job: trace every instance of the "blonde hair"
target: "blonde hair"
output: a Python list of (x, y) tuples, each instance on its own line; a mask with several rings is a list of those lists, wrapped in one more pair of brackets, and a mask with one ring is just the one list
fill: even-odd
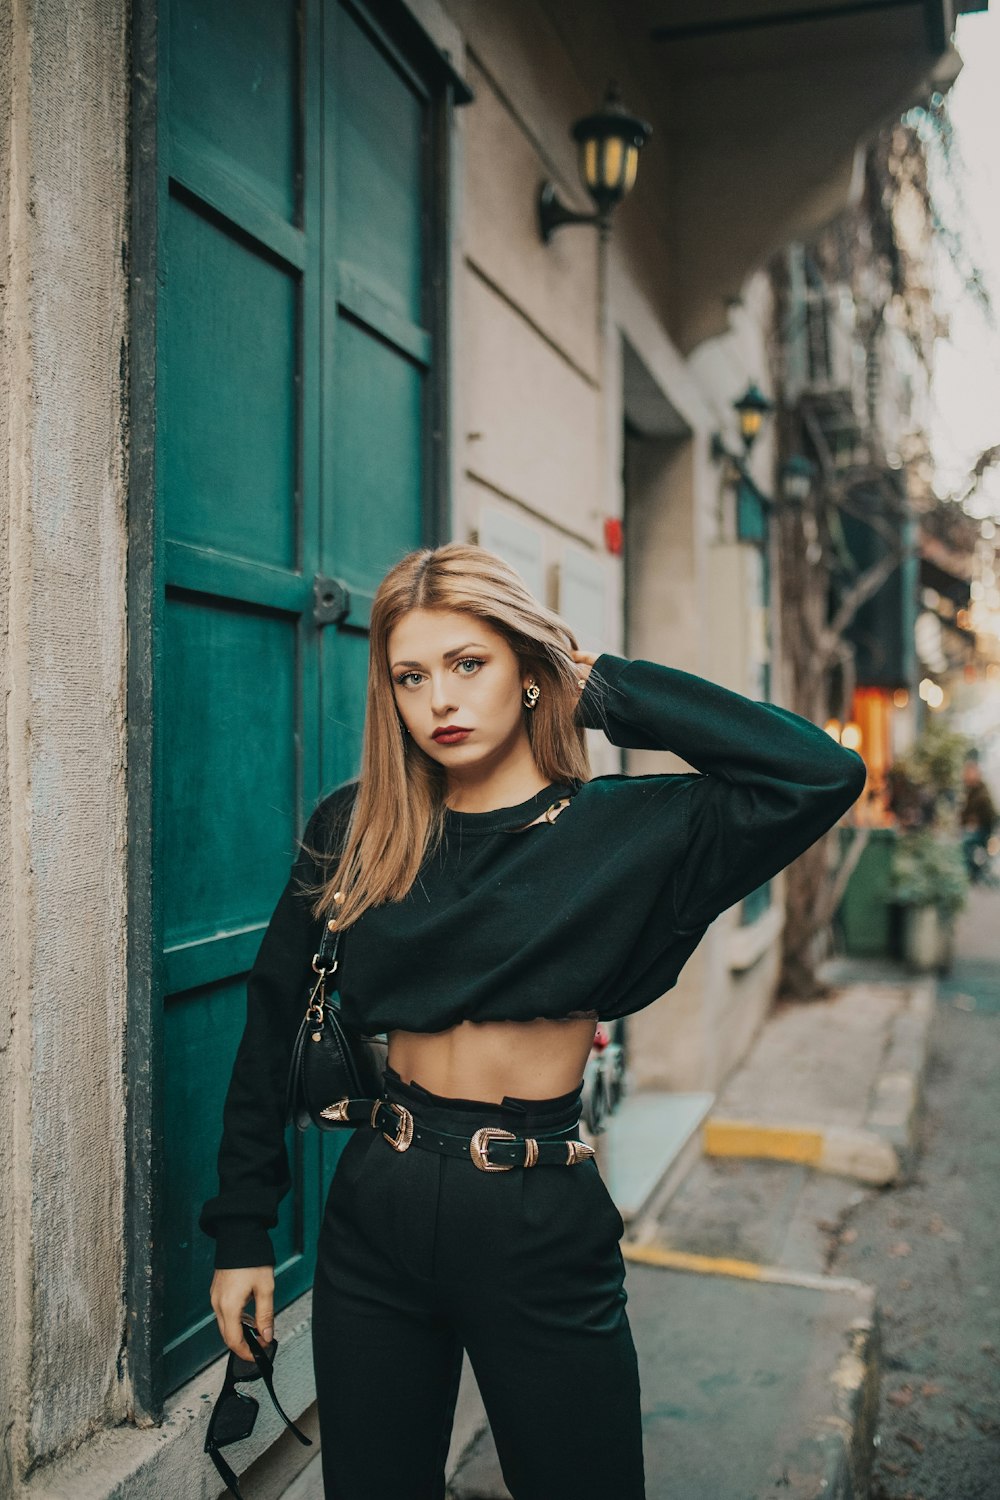
[(504, 559), (477, 545), (454, 541), (435, 548), (414, 549), (393, 566), (378, 586), (371, 607), (366, 708), (356, 795), (344, 838), (328, 851), (301, 845), (320, 867), (336, 862), (318, 885), (302, 885), (313, 900), (312, 915), (324, 919), (335, 911), (338, 930), (348, 929), (369, 906), (404, 898), (426, 856), (438, 846), (444, 828), (446, 772), (407, 735), (395, 701), (388, 660), (388, 639), (397, 622), (411, 609), (463, 611), (487, 623), (506, 639), (523, 669), (532, 671), (541, 689), (535, 708), (524, 710), (532, 754), (540, 774), (550, 782), (589, 781), (591, 774), (584, 727), (576, 718), (578, 667), (568, 652), (579, 649), (573, 632), (561, 618), (536, 600), (521, 577)]

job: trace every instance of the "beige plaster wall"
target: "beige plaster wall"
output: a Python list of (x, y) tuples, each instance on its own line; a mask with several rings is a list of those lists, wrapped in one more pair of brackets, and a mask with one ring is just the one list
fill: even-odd
[[(705, 598), (699, 585), (701, 552), (698, 541), (692, 437), (673, 439), (633, 438), (625, 446), (626, 524), (629, 564), (626, 580), (628, 656), (668, 662), (691, 671), (700, 671), (700, 637)], [(702, 954), (700, 950), (683, 969), (676, 986), (655, 1004), (628, 1019), (628, 1046), (632, 1081), (636, 1088), (699, 1089), (706, 1072)], [(627, 768), (631, 774), (674, 772), (688, 769), (685, 762), (673, 754), (631, 751)]]
[[(507, 503), (558, 532), (592, 543), (599, 539), (601, 414), (596, 235), (586, 232), (543, 246), (536, 228), (534, 188), (549, 172), (528, 120), (475, 58), (467, 55), (466, 74), (476, 93), (475, 103), (459, 113), (462, 195), (460, 282), (456, 292), (459, 337), (456, 346), (456, 438), (462, 480), (456, 524), (458, 534), (476, 527), (483, 503)], [(553, 72), (552, 95), (573, 83)]]
[(0, 1368), (0, 1427), (5, 1435), (0, 1490), (11, 1494), (26, 1470), (126, 1411), (123, 1292), (125, 936), (125, 455), (126, 281), (127, 9), (117, 0), (6, 0), (0, 7), (0, 105), (2, 338), (0, 352), (0, 581), (6, 608), (0, 662), (5, 704), (0, 792), (0, 1010), (6, 1081), (0, 1092), (4, 1138), (0, 1224), (0, 1284), (14, 1289)]
[[(764, 338), (769, 312), (761, 281), (750, 286), (724, 337), (703, 344), (695, 360), (682, 358), (669, 335), (666, 236), (650, 195), (654, 164), (643, 157), (644, 188), (620, 210), (605, 248), (590, 229), (565, 229), (544, 246), (537, 233), (535, 195), (539, 182), (551, 175), (565, 198), (583, 207), (567, 123), (594, 104), (594, 84), (608, 60), (586, 49), (586, 27), (575, 29), (571, 48), (543, 5), (524, 0), (497, 8), (446, 0), (446, 9), (461, 31), (474, 103), (459, 112), (460, 252), (456, 300), (455, 433), (459, 479), (455, 534), (475, 533), (487, 505), (535, 527), (546, 578), (553, 576), (566, 543), (582, 543), (603, 557), (614, 585), (603, 644), (629, 655), (664, 660), (747, 691), (745, 601), (730, 592), (718, 601), (710, 553), (724, 533), (727, 496), (709, 447), (714, 430), (736, 442), (731, 404), (751, 377), (763, 381), (767, 366)], [(775, 949), (740, 970), (730, 963), (729, 933), (739, 914), (721, 916), (669, 995), (629, 1021), (634, 1086), (682, 1089), (714, 1088), (745, 1047), (771, 999)], [(628, 339), (684, 435), (624, 442), (623, 336)], [(601, 520), (624, 512), (629, 572), (602, 551)], [(675, 756), (631, 753), (625, 759), (631, 773), (685, 768)], [(625, 64), (620, 81), (629, 96), (641, 97), (641, 85)], [(763, 439), (756, 459), (766, 486), (770, 454)], [(612, 768), (593, 745), (595, 774)]]

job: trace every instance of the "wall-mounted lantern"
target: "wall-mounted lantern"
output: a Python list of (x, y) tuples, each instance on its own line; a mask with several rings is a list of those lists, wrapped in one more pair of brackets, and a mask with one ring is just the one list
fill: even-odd
[(751, 382), (743, 396), (733, 403), (734, 408), (737, 413), (745, 451), (749, 452), (762, 427), (764, 417), (774, 412), (774, 404), (761, 392), (756, 384)]
[(571, 128), (571, 134), (578, 146), (578, 160), (581, 179), (596, 207), (595, 214), (577, 214), (561, 201), (551, 180), (541, 184), (538, 200), (538, 223), (542, 241), (548, 244), (556, 228), (566, 224), (592, 223), (598, 226), (602, 239), (609, 235), (612, 210), (634, 186), (639, 152), (652, 133), (653, 127), (624, 110), (616, 84), (611, 83), (601, 110), (577, 121)]
[(793, 454), (781, 468), (781, 486), (782, 498), (790, 505), (803, 505), (808, 501), (818, 470), (813, 462), (801, 454)]
[(734, 486), (735, 492), (736, 538), (740, 541), (748, 541), (766, 547), (768, 539), (768, 518), (774, 507), (774, 499), (760, 488), (750, 472), (749, 463), (750, 451), (762, 427), (764, 418), (775, 410), (774, 405), (752, 381), (743, 396), (732, 403), (737, 413), (743, 445), (743, 453), (732, 452), (718, 431), (712, 435), (710, 449), (712, 460), (726, 464), (725, 483)]
[(745, 464), (753, 444), (761, 430), (765, 416), (770, 415), (775, 409), (774, 404), (760, 390), (756, 383), (751, 381), (745, 393), (732, 404), (738, 416), (740, 431), (743, 443), (743, 456), (738, 456), (729, 450), (721, 434), (716, 432), (711, 437), (711, 456), (716, 461), (728, 461), (733, 479), (746, 474)]

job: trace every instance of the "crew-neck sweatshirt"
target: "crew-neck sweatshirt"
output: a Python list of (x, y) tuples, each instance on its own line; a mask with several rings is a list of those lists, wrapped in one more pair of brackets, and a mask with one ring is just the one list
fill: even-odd
[[(674, 751), (694, 771), (606, 775), (551, 783), (517, 805), (470, 813), (446, 808), (443, 838), (402, 900), (370, 908), (339, 938), (337, 986), (344, 1022), (364, 1032), (442, 1031), (462, 1021), (531, 1020), (589, 1013), (605, 1021), (635, 1013), (668, 992), (713, 919), (790, 863), (836, 822), (859, 796), (867, 777), (863, 759), (805, 718), (774, 704), (757, 701), (682, 669), (605, 652), (597, 656), (577, 705), (578, 722), (604, 733), (618, 748)], [(278, 1204), (290, 1186), (282, 1113), (288, 1062), (323, 924), (310, 914), (299, 883), (321, 877), (304, 850), (294, 863), (248, 978), (246, 1023), (227, 1092), (218, 1158), (220, 1192), (202, 1208), (200, 1227), (215, 1238), (217, 1267), (274, 1263), (268, 1231), (276, 1222)], [(355, 778), (332, 791), (312, 812), (302, 842), (327, 851), (338, 849), (358, 784)]]

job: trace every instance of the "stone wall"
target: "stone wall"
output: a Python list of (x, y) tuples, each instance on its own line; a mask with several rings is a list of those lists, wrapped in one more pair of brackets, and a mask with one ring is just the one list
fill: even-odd
[(0, 1489), (9, 1494), (28, 1470), (127, 1411), (124, 1329), (125, 954), (126, 172), (128, 140), (127, 7), (116, 0), (6, 0), (0, 7), (0, 280), (3, 284), (0, 378), (0, 589), (5, 611), (0, 667), (5, 713), (0, 732), (3, 778), (0, 794), (0, 1042), (6, 1067), (1, 1091), (0, 1284), (14, 1289), (0, 1368), (0, 1421), (4, 1434)]

